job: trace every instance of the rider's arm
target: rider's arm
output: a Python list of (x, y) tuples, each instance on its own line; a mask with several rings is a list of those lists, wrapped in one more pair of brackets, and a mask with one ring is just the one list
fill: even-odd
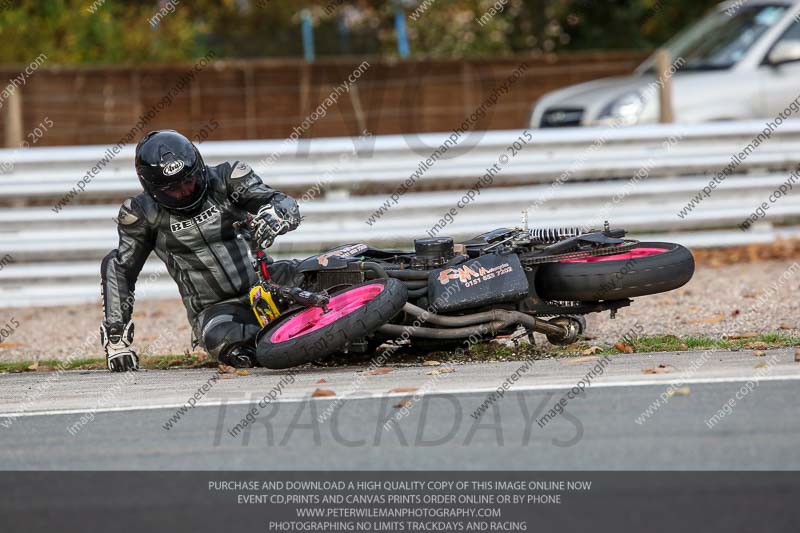
[(276, 236), (284, 234), (297, 228), (301, 220), (298, 204), (294, 199), (265, 185), (261, 180), (246, 163), (239, 162), (232, 164), (227, 182), (228, 194), (232, 201), (254, 215), (254, 221), (256, 228), (254, 237), (263, 250), (271, 246)]
[(259, 209), (266, 204), (271, 204), (280, 210), (288, 212), (300, 212), (295, 200), (287, 195), (264, 184), (260, 177), (256, 174), (248, 164), (241, 162), (230, 164), (231, 168), (227, 183), (228, 195), (234, 203), (244, 208), (252, 214), (258, 213)]
[[(111, 370), (130, 370), (136, 357), (130, 348), (133, 338), (133, 330), (131, 319), (133, 309), (135, 284), (141, 270), (154, 245), (154, 234), (135, 198), (125, 200), (119, 212), (118, 221), (119, 246), (104, 258), (101, 265), (101, 282), (104, 311), (104, 320), (101, 326), (102, 340)], [(115, 355), (123, 356), (116, 360)]]

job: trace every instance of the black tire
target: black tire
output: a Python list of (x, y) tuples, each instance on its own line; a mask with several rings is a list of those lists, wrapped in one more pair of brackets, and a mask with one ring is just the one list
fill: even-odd
[(384, 289), (364, 305), (332, 323), (306, 334), (281, 342), (272, 342), (271, 338), (274, 331), (288, 320), (306, 310), (301, 309), (287, 314), (263, 329), (258, 335), (256, 356), (261, 366), (272, 369), (282, 369), (300, 365), (314, 361), (330, 354), (343, 351), (354, 340), (365, 337), (386, 323), (398, 313), (407, 301), (407, 290), (401, 280), (381, 278), (350, 287), (334, 294), (340, 294), (361, 287), (374, 284), (384, 284)]
[(667, 251), (637, 258), (580, 263), (548, 263), (541, 266), (537, 272), (535, 285), (537, 294), (545, 300), (593, 301), (616, 300), (664, 292), (681, 287), (691, 279), (694, 272), (694, 260), (690, 251), (679, 244), (656, 242), (641, 242), (636, 248), (660, 248)]

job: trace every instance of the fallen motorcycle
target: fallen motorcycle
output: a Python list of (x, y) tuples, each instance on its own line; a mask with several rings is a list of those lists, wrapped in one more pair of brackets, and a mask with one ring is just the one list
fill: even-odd
[[(533, 332), (544, 333), (551, 344), (562, 345), (574, 343), (585, 329), (585, 314), (610, 311), (612, 319), (618, 309), (631, 305), (632, 298), (674, 290), (691, 280), (695, 262), (689, 250), (678, 244), (625, 239), (626, 231), (610, 228), (607, 222), (603, 230), (499, 228), (458, 244), (448, 237), (416, 238), (413, 250), (383, 250), (359, 243), (340, 246), (301, 261), (297, 267), (305, 279), (301, 287), (284, 287), (271, 282), (267, 266), (270, 260), (263, 250), (252, 249), (251, 259), (261, 281), (250, 290), (250, 303), (263, 328), (257, 338), (257, 361), (264, 367), (278, 369), (304, 364), (335, 353), (366, 352), (385, 342), (403, 343), (428, 349), (447, 349), (468, 340), (493, 338), (499, 335), (526, 336), (533, 342)], [(251, 242), (252, 218), (236, 224), (239, 237)]]

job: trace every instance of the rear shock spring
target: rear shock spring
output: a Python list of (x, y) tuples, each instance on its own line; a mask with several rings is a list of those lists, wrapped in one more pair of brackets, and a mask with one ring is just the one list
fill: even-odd
[(537, 243), (548, 244), (557, 242), (561, 240), (579, 235), (581, 232), (579, 227), (562, 227), (560, 228), (535, 228), (531, 230), (531, 239)]

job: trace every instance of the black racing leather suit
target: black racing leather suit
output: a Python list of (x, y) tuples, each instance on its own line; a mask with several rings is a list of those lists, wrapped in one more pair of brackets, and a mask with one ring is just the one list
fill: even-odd
[[(256, 213), (261, 206), (268, 202), (288, 209), (297, 208), (296, 202), (288, 196), (265, 185), (247, 164), (236, 162), (207, 167), (208, 193), (201, 208), (192, 216), (176, 214), (163, 208), (150, 196), (144, 192), (126, 200), (119, 211), (118, 223), (119, 245), (102, 260), (101, 271), (105, 323), (107, 328), (119, 329), (131, 320), (136, 280), (146, 260), (152, 251), (166, 264), (169, 274), (176, 282), (193, 329), (195, 344), (200, 344), (215, 358), (230, 347), (251, 342), (260, 327), (248, 304), (248, 291), (258, 280), (247, 256), (248, 244), (237, 238), (233, 223)], [(300, 283), (293, 261), (278, 261), (268, 266), (272, 279), (280, 284), (295, 285)]]

